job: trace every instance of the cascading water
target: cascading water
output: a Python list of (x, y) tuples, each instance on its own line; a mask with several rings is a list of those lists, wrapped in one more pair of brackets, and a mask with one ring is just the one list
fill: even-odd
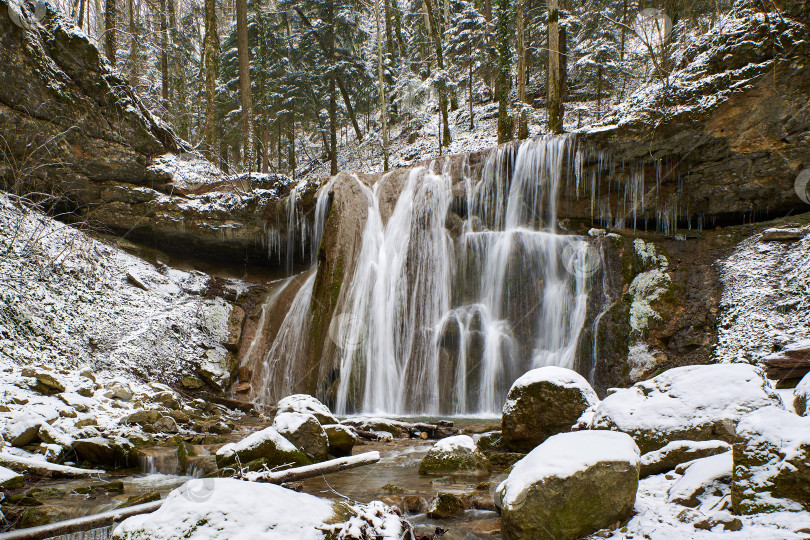
[(388, 222), (384, 225), (380, 210), (379, 189), (384, 180), (370, 189), (361, 185), (368, 199), (369, 205), (360, 253), (353, 278), (346, 295), (346, 305), (354, 317), (366, 322), (367, 328), (360, 325), (347, 325), (339, 329), (338, 342), (359, 345), (341, 348), (340, 381), (337, 397), (337, 412), (343, 413), (358, 406), (366, 411), (438, 411), (438, 364), (433, 339), (433, 326), (449, 307), (452, 266), (452, 241), (444, 225), (451, 198), (450, 181), (446, 175), (435, 175), (420, 167), (411, 172)]
[[(498, 413), (513, 381), (527, 370), (547, 364), (574, 368), (579, 336), (585, 321), (589, 281), (590, 243), (578, 236), (557, 234), (557, 200), (561, 190), (572, 185), (564, 175), (565, 165), (574, 163), (573, 141), (562, 136), (500, 147), (490, 155), (477, 182), (472, 179), (465, 163), (464, 196), (455, 200), (448, 169), (439, 174), (424, 168), (413, 169), (406, 180), (389, 174), (371, 187), (354, 178), (367, 201), (368, 213), (351, 279), (343, 283), (329, 333), (337, 346), (334, 394), (319, 396), (333, 404), (336, 413), (447, 414)], [(260, 399), (269, 402), (301, 389), (295, 383), (300, 378), (311, 330), (311, 307), (316, 274), (311, 275), (299, 291), (264, 362)], [(311, 244), (319, 245), (329, 208), (330, 183), (319, 190)], [(451, 206), (467, 218), (452, 237), (447, 225)], [(392, 190), (399, 193), (394, 208), (390, 209)]]
[(510, 384), (526, 370), (543, 365), (573, 366), (579, 334), (584, 322), (587, 302), (587, 277), (572, 271), (572, 263), (585, 252), (589, 244), (581, 238), (556, 234), (556, 203), (564, 162), (572, 148), (567, 138), (552, 138), (499, 148), (489, 159), (477, 184), (465, 179), (468, 214), (462, 235), (454, 244), (445, 225), (452, 197), (449, 176), (418, 169), (412, 171), (400, 194), (390, 219), (384, 225), (380, 210), (380, 182), (371, 189), (363, 186), (370, 206), (355, 274), (346, 293), (345, 309), (367, 324), (348, 326), (339, 341), (358, 345), (342, 349), (336, 409), (340, 414), (359, 410), (370, 412), (437, 414), (494, 413), (500, 409)]
[(304, 364), (303, 360), (306, 354), (305, 344), (310, 330), (309, 317), (309, 312), (316, 275), (313, 271), (296, 295), (289, 310), (282, 323), (271, 347), (261, 364), (262, 373), (260, 378), (262, 386), (257, 393), (257, 401), (265, 403), (282, 396), (294, 393), (297, 384), (301, 379), (296, 372), (296, 368)]

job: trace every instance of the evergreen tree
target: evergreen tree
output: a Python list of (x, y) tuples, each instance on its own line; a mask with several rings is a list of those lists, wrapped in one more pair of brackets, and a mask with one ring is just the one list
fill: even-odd
[(474, 129), (473, 99), (474, 77), (487, 67), (489, 58), (493, 56), (490, 37), (492, 33), (491, 25), (478, 10), (473, 3), (466, 0), (456, 0), (456, 14), (453, 19), (448, 35), (447, 48), (448, 59), (459, 70), (462, 75), (460, 79), (467, 82), (470, 129)]

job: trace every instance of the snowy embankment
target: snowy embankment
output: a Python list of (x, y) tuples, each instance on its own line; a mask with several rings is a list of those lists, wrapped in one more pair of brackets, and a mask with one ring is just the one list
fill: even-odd
[(791, 242), (762, 241), (761, 235), (756, 235), (741, 242), (732, 255), (718, 264), (723, 284), (721, 303), (722, 312), (718, 322), (718, 342), (715, 353), (717, 360), (725, 362), (743, 362), (758, 364), (766, 356), (799, 341), (810, 340), (810, 235), (810, 228), (800, 228), (805, 234), (802, 239)]
[[(210, 364), (229, 355), (222, 343), (227, 339), (231, 306), (222, 299), (205, 297), (208, 275), (154, 266), (79, 231), (19, 205), (7, 195), (0, 195), (0, 449), (0, 464), (10, 467), (15, 461), (11, 456), (56, 462), (74, 458), (75, 442), (84, 438), (98, 453), (102, 441), (114, 462), (131, 448), (130, 441), (142, 442), (146, 437), (140, 425), (150, 425), (149, 432), (179, 432), (195, 413), (194, 403), (184, 399), (165, 384), (176, 380), (204, 359)], [(137, 411), (146, 418), (132, 416)]]

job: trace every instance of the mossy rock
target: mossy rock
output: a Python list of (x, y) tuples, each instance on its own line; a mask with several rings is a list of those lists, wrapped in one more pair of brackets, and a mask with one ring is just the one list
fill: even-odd
[(549, 437), (556, 434), (570, 431), (585, 410), (598, 402), (598, 397), (584, 378), (573, 370), (550, 366), (527, 372), (514, 383), (509, 392), (503, 409), (502, 426), (503, 443), (508, 450), (519, 452), (529, 452)]
[(632, 513), (639, 481), (637, 465), (620, 462), (602, 462), (563, 478), (550, 476), (526, 489), (522, 503), (508, 506), (502, 509), (502, 533), (504, 540), (577, 540), (596, 531), (627, 519)]
[(278, 433), (274, 428), (270, 427), (258, 432), (254, 433), (245, 439), (236, 443), (227, 444), (219, 449), (216, 454), (216, 459), (218, 468), (234, 467), (238, 465), (244, 466), (256, 460), (264, 459), (269, 467), (274, 467), (284, 465), (308, 465), (312, 463), (309, 458), (289, 441)]
[(733, 444), (733, 471), (731, 497), (734, 512), (740, 516), (784, 510), (801, 510), (810, 511), (810, 418), (797, 416), (779, 407), (772, 406), (757, 410), (743, 418), (737, 426), (737, 436), (741, 439)]
[(322, 426), (328, 438), (329, 454), (335, 457), (341, 457), (350, 456), (357, 442), (357, 438), (354, 434), (351, 429), (342, 425), (337, 424)]
[(446, 519), (463, 515), (464, 511), (464, 507), (459, 497), (452, 493), (440, 492), (430, 501), (427, 511), (427, 516), (434, 519)]
[(464, 435), (460, 435), (442, 440), (435, 444), (421, 461), (419, 467), (420, 474), (444, 476), (445, 475), (486, 475), (490, 473), (492, 468), (490, 463), (484, 455), (478, 451), (471, 437)]

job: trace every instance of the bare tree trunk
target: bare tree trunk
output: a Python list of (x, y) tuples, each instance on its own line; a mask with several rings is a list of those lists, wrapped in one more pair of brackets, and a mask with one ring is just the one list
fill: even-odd
[(401, 57), (408, 58), (408, 49), (402, 33), (401, 12), (397, 0), (390, 0), (391, 4), (391, 9), (393, 12), (394, 26)]
[(564, 8), (563, 0), (548, 0), (548, 65), (547, 88), (548, 126), (551, 133), (562, 133), (563, 129), (565, 84), (566, 60), (565, 55), (565, 30), (559, 27), (559, 10)]
[(131, 43), (130, 56), (130, 84), (133, 88), (137, 88), (139, 81), (139, 34), (136, 22), (136, 15), (137, 9), (135, 5), (135, 0), (128, 0), (129, 30)]
[[(382, 132), (382, 142), (384, 161), (384, 171), (387, 171), (389, 166), (389, 149), (387, 117), (388, 115), (386, 100), (383, 63), (383, 49), (381, 37), (380, 5), (379, 7), (380, 0), (375, 0), (376, 33), (377, 41), (378, 65), (378, 77)], [(389, 47), (391, 44), (389, 34)]]
[(498, 58), (498, 83), (497, 88), (499, 108), (498, 123), (498, 144), (509, 141), (512, 137), (512, 121), (508, 111), (508, 98), (510, 79), (511, 53), (509, 43), (509, 26), (510, 0), (498, 0), (497, 24), (496, 35)]
[(388, 54), (393, 58), (396, 56), (396, 50), (394, 46), (393, 37), (392, 26), (392, 16), (390, 4), (390, 0), (384, 0), (385, 27), (386, 41)]
[(242, 125), (244, 152), (243, 150), (244, 163), (250, 172), (253, 168), (253, 146), (252, 137), (253, 133), (252, 104), (250, 69), (248, 45), (247, 12), (247, 0), (236, 0), (237, 45), (240, 95), (242, 110)]
[(166, 0), (160, 0), (160, 11), (159, 15), (160, 27), (160, 56), (161, 78), (162, 83), (161, 90), (161, 96), (165, 107), (169, 108), (169, 79), (168, 56), (168, 31), (166, 7)]
[(262, 128), (262, 136), (261, 140), (262, 148), (262, 153), (261, 172), (265, 174), (269, 172), (270, 153), (269, 140), (269, 132), (265, 124)]
[(334, 4), (334, 0), (327, 0), (327, 26), (328, 30), (327, 41), (327, 60), (331, 71), (329, 83), (329, 108), (330, 130), (330, 174), (335, 176), (338, 172), (337, 157), (337, 128), (336, 91), (336, 84), (334, 70), (335, 47)]
[(104, 33), (105, 53), (110, 64), (115, 68), (116, 58), (116, 4), (115, 0), (105, 0), (105, 29)]
[(210, 160), (215, 161), (217, 148), (216, 133), (216, 98), (217, 62), (217, 28), (216, 5), (215, 0), (205, 0), (205, 36), (204, 40), (205, 62), (206, 113), (206, 120), (204, 132), (204, 139), (207, 149), (207, 154)]
[(517, 39), (516, 43), (517, 55), (518, 100), (520, 108), (518, 115), (517, 138), (524, 139), (528, 137), (528, 129), (527, 114), (523, 106), (527, 102), (526, 93), (526, 54), (524, 24), (524, 9), (523, 2), (526, 0), (516, 0), (516, 19)]
[(86, 1), (84, 0), (80, 0), (79, 4), (78, 17), (78, 22), (77, 24), (79, 28), (83, 28), (84, 24), (84, 14)]
[[(442, 127), (443, 132), (440, 140), (442, 146), (449, 146), (451, 142), (448, 113), (448, 99), (446, 83), (443, 74), (437, 84), (437, 92), (439, 95), (439, 104), (441, 113)], [(431, 32), (436, 50), (436, 56), (438, 68), (442, 73), (444, 71), (443, 54), (443, 48), (435, 18), (432, 13), (431, 0), (423, 0), (426, 11), (426, 19), (429, 23), (429, 31)]]

